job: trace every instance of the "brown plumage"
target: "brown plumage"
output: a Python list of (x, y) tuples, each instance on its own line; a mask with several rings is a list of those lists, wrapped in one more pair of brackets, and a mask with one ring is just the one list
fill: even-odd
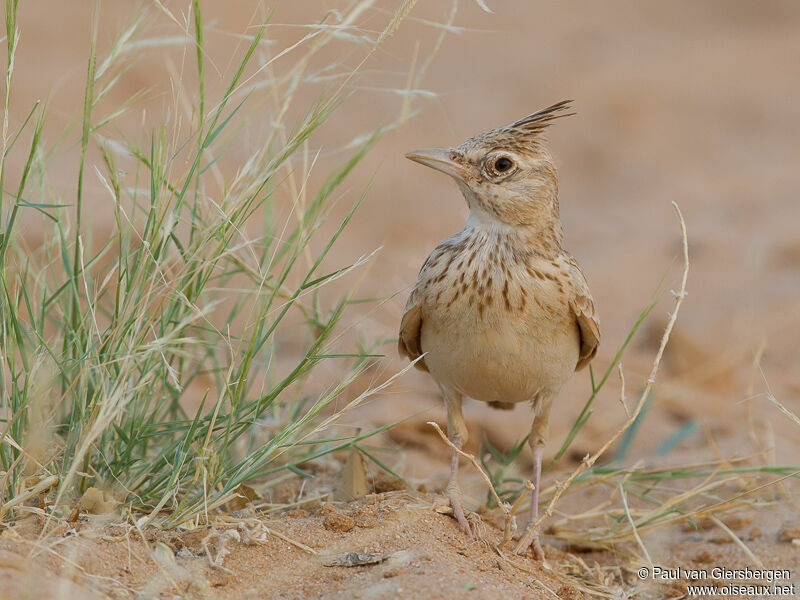
[[(423, 265), (407, 303), (400, 326), (399, 352), (430, 373), (441, 389), (447, 409), (449, 439), (460, 449), (468, 435), (461, 411), (462, 396), (468, 396), (506, 410), (518, 402), (532, 401), (536, 415), (529, 440), (534, 454), (534, 492), (531, 507), (531, 524), (537, 515), (542, 449), (547, 439), (549, 413), (552, 402), (572, 372), (587, 365), (596, 354), (600, 338), (598, 318), (585, 277), (574, 258), (561, 247), (563, 234), (559, 216), (557, 174), (542, 135), (553, 120), (568, 115), (569, 101), (564, 101), (500, 128), (475, 136), (455, 148), (418, 150), (406, 157), (451, 175), (463, 193), (470, 210), (466, 228), (438, 245)], [(458, 454), (453, 452), (448, 493), (459, 527), (471, 535), (457, 481)], [(536, 557), (543, 557), (537, 535), (532, 543)]]

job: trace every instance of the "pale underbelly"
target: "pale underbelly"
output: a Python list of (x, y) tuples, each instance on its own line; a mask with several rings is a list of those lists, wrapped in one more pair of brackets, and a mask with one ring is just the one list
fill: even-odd
[(531, 323), (513, 323), (512, 319), (499, 317), (486, 322), (467, 318), (459, 321), (449, 318), (442, 320), (434, 318), (423, 319), (421, 346), (425, 356), (424, 360), (431, 374), (439, 383), (452, 388), (464, 395), (480, 401), (517, 403), (555, 395), (574, 371), (579, 355), (579, 333), (576, 325), (568, 321), (554, 322), (545, 321), (536, 326)]

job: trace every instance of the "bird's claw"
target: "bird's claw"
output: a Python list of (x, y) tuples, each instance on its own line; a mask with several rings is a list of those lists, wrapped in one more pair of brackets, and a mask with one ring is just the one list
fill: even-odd
[(471, 539), (474, 537), (468, 521), (465, 516), (462, 506), (455, 504), (451, 504), (453, 508), (453, 512), (454, 516), (457, 521), (460, 530), (464, 533)]
[(448, 487), (447, 492), (447, 496), (450, 501), (450, 504), (453, 510), (453, 515), (457, 522), (460, 530), (464, 533), (471, 539), (474, 537), (473, 533), (465, 514), (460, 490), (455, 489)]

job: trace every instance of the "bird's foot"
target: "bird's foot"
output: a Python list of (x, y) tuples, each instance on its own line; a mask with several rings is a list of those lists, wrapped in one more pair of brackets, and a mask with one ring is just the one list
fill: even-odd
[(517, 546), (516, 550), (517, 554), (524, 554), (530, 548), (532, 549), (536, 560), (542, 562), (546, 559), (539, 539), (539, 533), (537, 529), (532, 532), (528, 531), (535, 525), (531, 522), (526, 529), (522, 537), (523, 539), (526, 537), (531, 536), (531, 540), (526, 547)]
[(463, 499), (461, 491), (457, 486), (451, 486), (449, 485), (446, 491), (446, 493), (453, 511), (453, 516), (456, 520), (461, 531), (466, 534), (470, 539), (474, 538), (473, 533), (465, 514), (463, 506)]

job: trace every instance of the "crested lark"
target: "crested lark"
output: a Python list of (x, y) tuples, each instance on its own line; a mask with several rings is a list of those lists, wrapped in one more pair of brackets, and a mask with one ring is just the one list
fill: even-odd
[[(552, 402), (573, 371), (585, 367), (596, 353), (600, 337), (598, 320), (586, 279), (575, 259), (563, 249), (555, 166), (542, 138), (547, 126), (570, 107), (566, 100), (501, 128), (475, 136), (455, 148), (418, 150), (405, 156), (453, 177), (465, 198), (470, 212), (464, 229), (439, 244), (424, 263), (403, 314), (399, 336), (399, 352), (412, 360), (422, 357), (415, 365), (431, 374), (441, 389), (447, 411), (447, 436), (460, 449), (469, 437), (462, 415), (462, 396), (467, 396), (499, 408), (512, 408), (514, 403), (531, 401), (536, 412), (529, 439), (534, 459), (532, 502), (528, 527), (532, 527), (537, 517), (543, 447), (548, 437), (548, 421)], [(457, 478), (459, 456), (454, 450), (447, 493), (460, 528), (471, 537)], [(536, 558), (544, 558), (537, 534), (531, 541)]]

